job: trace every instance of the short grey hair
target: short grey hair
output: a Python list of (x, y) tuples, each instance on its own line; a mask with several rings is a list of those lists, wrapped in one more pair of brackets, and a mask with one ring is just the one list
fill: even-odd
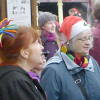
[(40, 28), (42, 28), (45, 24), (46, 23), (49, 21), (56, 21), (56, 15), (53, 14), (49, 12), (40, 12), (39, 14), (38, 23)]

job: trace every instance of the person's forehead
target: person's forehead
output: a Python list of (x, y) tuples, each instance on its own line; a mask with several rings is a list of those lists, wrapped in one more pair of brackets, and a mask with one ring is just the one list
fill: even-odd
[(46, 22), (48, 23), (55, 23), (55, 20), (50, 20), (48, 21)]
[(87, 31), (82, 32), (78, 35), (76, 36), (79, 37), (86, 37), (92, 35), (92, 34), (91, 30), (85, 30)]

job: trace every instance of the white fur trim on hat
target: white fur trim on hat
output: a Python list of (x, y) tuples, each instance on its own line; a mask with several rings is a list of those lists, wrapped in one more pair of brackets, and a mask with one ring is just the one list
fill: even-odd
[(72, 38), (81, 33), (82, 32), (87, 31), (85, 30), (90, 30), (91, 29), (89, 25), (90, 24), (88, 24), (83, 20), (82, 20), (78, 22), (72, 26), (71, 34), (71, 38)]

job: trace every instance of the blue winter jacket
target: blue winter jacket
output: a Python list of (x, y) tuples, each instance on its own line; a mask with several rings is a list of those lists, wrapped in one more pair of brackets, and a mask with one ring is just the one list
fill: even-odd
[[(47, 62), (46, 67), (42, 73), (41, 80), (40, 82), (42, 87), (43, 87), (47, 95), (47, 100), (100, 100), (100, 68), (95, 60), (91, 57), (90, 58), (89, 62), (88, 67), (84, 69), (79, 66), (76, 64), (66, 56), (67, 55), (58, 51), (58, 53), (52, 58)], [(79, 76), (75, 78), (72, 76), (77, 76), (77, 75)], [(80, 85), (81, 83), (81, 87)]]

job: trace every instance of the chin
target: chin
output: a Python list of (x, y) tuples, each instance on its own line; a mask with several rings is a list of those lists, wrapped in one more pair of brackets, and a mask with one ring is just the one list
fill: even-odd
[(83, 52), (83, 55), (89, 55), (89, 52)]
[(89, 54), (89, 51), (84, 52), (87, 54)]

